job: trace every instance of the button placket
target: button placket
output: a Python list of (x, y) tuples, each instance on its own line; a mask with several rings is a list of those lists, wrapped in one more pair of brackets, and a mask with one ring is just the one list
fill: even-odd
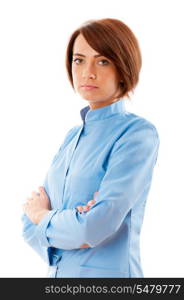
[[(62, 202), (63, 204), (64, 194), (65, 190), (66, 180), (68, 173), (70, 165), (74, 152), (76, 148), (82, 132), (83, 130), (83, 126), (82, 126), (76, 138), (75, 139), (74, 145), (73, 146), (71, 150), (70, 148), (70, 152), (71, 152), (69, 159), (68, 157), (66, 172), (65, 171), (64, 184), (63, 189)], [(58, 207), (60, 207), (59, 205)]]

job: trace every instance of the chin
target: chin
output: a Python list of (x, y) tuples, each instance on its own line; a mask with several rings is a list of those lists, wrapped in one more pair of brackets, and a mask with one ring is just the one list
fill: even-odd
[(102, 99), (97, 96), (87, 95), (80, 94), (80, 95), (84, 100), (92, 102), (96, 102), (103, 101)]

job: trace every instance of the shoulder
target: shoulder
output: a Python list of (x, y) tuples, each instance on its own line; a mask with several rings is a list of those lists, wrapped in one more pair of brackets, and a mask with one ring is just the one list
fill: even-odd
[(128, 150), (132, 151), (132, 149), (158, 149), (160, 144), (160, 140), (157, 128), (156, 127), (152, 122), (143, 117), (127, 111), (122, 115), (121, 115), (119, 120), (118, 123), (119, 132), (113, 148), (116, 149), (122, 148), (122, 150), (126, 148)]
[(62, 147), (65, 146), (75, 137), (79, 130), (80, 130), (81, 126), (77, 125), (68, 130), (65, 136), (60, 148), (64, 148)]
[(73, 127), (66, 133), (66, 138), (70, 138), (69, 137), (71, 138), (75, 136), (79, 130), (80, 130), (81, 126), (77, 125)]
[(123, 129), (124, 127), (124, 134), (130, 135), (133, 136), (137, 135), (143, 138), (145, 138), (149, 136), (153, 136), (155, 140), (158, 140), (159, 142), (159, 134), (157, 129), (155, 125), (149, 120), (143, 117), (133, 113), (126, 111), (124, 115), (122, 117), (122, 124), (124, 124)]

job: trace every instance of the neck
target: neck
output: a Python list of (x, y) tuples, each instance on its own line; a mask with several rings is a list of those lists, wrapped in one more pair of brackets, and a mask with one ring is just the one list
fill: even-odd
[(90, 110), (98, 109), (99, 108), (109, 105), (118, 101), (120, 99), (118, 98), (114, 99), (112, 99), (107, 101), (99, 102), (101, 101), (97, 102), (93, 102), (95, 103), (92, 102), (89, 102)]

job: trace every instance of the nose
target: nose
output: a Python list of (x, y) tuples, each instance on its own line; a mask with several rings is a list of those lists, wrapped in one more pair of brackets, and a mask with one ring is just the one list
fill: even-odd
[(97, 77), (95, 69), (91, 64), (89, 64), (85, 66), (84, 67), (82, 74), (82, 77), (85, 78), (95, 79)]

